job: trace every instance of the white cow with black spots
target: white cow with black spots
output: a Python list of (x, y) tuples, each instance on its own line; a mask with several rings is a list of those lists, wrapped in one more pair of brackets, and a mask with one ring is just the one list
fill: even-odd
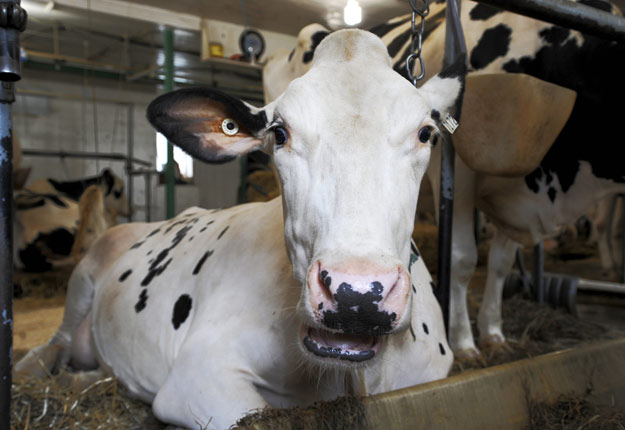
[[(461, 3), (461, 18), (468, 48), (469, 72), (461, 125), (453, 140), (457, 146), (463, 142), (483, 148), (495, 141), (503, 145), (527, 144), (541, 138), (548, 144), (533, 172), (522, 177), (504, 177), (472, 171), (462, 158), (456, 156), (449, 341), (457, 355), (477, 357), (479, 352), (473, 338), (466, 300), (467, 288), (477, 262), (477, 252), (473, 229), (474, 207), (481, 209), (497, 229), (490, 248), (486, 286), (478, 318), (481, 347), (498, 347), (505, 342), (501, 314), (501, 294), (505, 277), (512, 267), (516, 250), (522, 244), (533, 244), (559, 233), (561, 227), (571, 224), (604, 197), (625, 191), (625, 169), (614, 148), (623, 141), (622, 134), (614, 125), (622, 121), (625, 92), (625, 46), (508, 12), (486, 5), (466, 0)], [(268, 72), (264, 86), (269, 100), (284, 90), (297, 71), (310, 64), (305, 56), (328, 31), (317, 24), (303, 28), (296, 47), (288, 58), (275, 58), (266, 65)], [(445, 3), (433, 3), (425, 27), (423, 53), (428, 78), (442, 70), (445, 34)], [(410, 52), (410, 15), (393, 19), (372, 29), (385, 43), (396, 71), (405, 76), (405, 61)], [(437, 200), (440, 187), (440, 150), (434, 149), (428, 173)], [(580, 0), (579, 2), (611, 13), (620, 14), (614, 6), (603, 0)], [(499, 161), (495, 156), (487, 167), (497, 171)]]
[(445, 377), (452, 363), (440, 309), (432, 291), (431, 279), (421, 259), (411, 254), (411, 235), (419, 186), (439, 130), (431, 111), (452, 112), (463, 86), (463, 61), (417, 90), (393, 71), (384, 44), (374, 35), (355, 29), (335, 33), (320, 44), (311, 69), (274, 102), (259, 109), (212, 89), (184, 89), (158, 97), (148, 108), (148, 120), (171, 140), (202, 161), (223, 162), (257, 148), (272, 154), (281, 179), (282, 197), (266, 203), (251, 203), (220, 211), (191, 208), (166, 222), (117, 226), (95, 243), (71, 276), (63, 325), (49, 343), (30, 352), (17, 366), (19, 371), (35, 371), (39, 358), (52, 367), (69, 363), (84, 370), (98, 368), (116, 376), (134, 395), (150, 403), (156, 416), (164, 422), (187, 428), (225, 429), (248, 411), (268, 405), (282, 407), (332, 399), (347, 393), (363, 395), (383, 392)]

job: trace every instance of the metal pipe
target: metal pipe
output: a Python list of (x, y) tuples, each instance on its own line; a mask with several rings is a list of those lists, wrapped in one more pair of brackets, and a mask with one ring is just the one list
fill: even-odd
[(541, 240), (534, 248), (533, 282), (536, 294), (536, 300), (539, 304), (544, 302), (544, 248), (543, 243)]
[(133, 181), (134, 179), (130, 173), (133, 169), (132, 159), (134, 158), (134, 141), (133, 136), (134, 112), (133, 105), (128, 105), (127, 110), (127, 149), (128, 155), (126, 161), (127, 187), (128, 222), (132, 222), (133, 193), (134, 193)]
[(577, 30), (581, 32), (625, 44), (625, 20), (621, 17), (578, 2), (566, 0), (476, 0), (476, 1), (536, 19), (552, 23), (560, 26)]
[[(22, 155), (33, 156), (56, 157), (64, 158), (103, 159), (122, 161), (126, 161), (128, 157), (126, 154), (116, 153), (111, 153), (105, 154), (86, 151), (50, 151), (34, 149), (26, 149), (22, 150)], [(148, 167), (153, 166), (150, 162), (132, 157), (131, 162)]]
[[(167, 148), (166, 180), (166, 184), (165, 188), (166, 192), (166, 219), (172, 218), (175, 214), (175, 182), (174, 159), (174, 153), (172, 143), (168, 141)], [(165, 91), (169, 92), (173, 90), (173, 66), (173, 32), (171, 28), (166, 28), (164, 31), (164, 44), (165, 62), (164, 66), (165, 72)]]
[[(449, 332), (449, 308), (450, 292), (453, 213), (454, 184), (455, 174), (455, 152), (450, 134), (447, 138), (441, 139), (441, 162), (439, 222), (438, 227), (439, 231), (438, 238), (438, 263), (437, 267), (438, 283), (435, 294), (441, 307), (447, 333)], [(460, 0), (449, 0), (446, 12), (446, 23), (445, 46), (444, 66), (450, 65), (461, 55), (466, 56), (466, 47), (459, 18)]]
[(26, 28), (27, 15), (20, 5), (19, 0), (0, 2), (0, 166), (0, 329), (0, 428), (8, 430), (11, 426), (11, 402), (13, 330), (13, 234), (12, 230), (13, 224), (13, 147), (11, 104), (15, 101), (14, 82), (21, 78), (19, 33)]
[(134, 103), (131, 102), (115, 99), (96, 97), (90, 97), (88, 98), (81, 95), (77, 95), (68, 93), (61, 93), (38, 90), (20, 88), (16, 90), (17, 95), (33, 96), (42, 97), (55, 98), (59, 98), (73, 100), (78, 100), (82, 101), (110, 103), (124, 105), (131, 105)]
[(579, 279), (577, 286), (578, 290), (592, 291), (607, 292), (614, 293), (625, 294), (625, 282), (624, 284), (612, 282), (592, 280), (583, 279)]

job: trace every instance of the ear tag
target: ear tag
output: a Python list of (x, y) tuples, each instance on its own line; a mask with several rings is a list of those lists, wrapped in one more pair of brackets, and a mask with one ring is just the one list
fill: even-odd
[(239, 130), (239, 126), (238, 125), (234, 120), (230, 118), (225, 118), (221, 124), (222, 130), (226, 135), (231, 136), (235, 135)]
[(459, 125), (458, 123), (452, 116), (448, 114), (446, 118), (442, 121), (442, 124), (449, 133), (452, 134), (455, 132)]

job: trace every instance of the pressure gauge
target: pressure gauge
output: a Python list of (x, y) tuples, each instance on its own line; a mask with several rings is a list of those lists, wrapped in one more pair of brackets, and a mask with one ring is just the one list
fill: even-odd
[(239, 40), (239, 45), (244, 57), (248, 60), (254, 57), (254, 60), (258, 60), (261, 56), (264, 51), (265, 47), (265, 42), (262, 36), (258, 31), (254, 30), (244, 30), (241, 34)]

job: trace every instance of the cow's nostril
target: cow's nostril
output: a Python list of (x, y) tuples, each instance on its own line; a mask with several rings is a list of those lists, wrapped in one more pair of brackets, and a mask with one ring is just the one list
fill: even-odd
[(384, 289), (383, 285), (380, 282), (376, 281), (375, 281), (370, 284), (370, 288), (372, 292), (376, 295), (381, 295)]
[(319, 281), (320, 289), (321, 289), (328, 300), (332, 300), (333, 299), (332, 294), (330, 290), (332, 279), (329, 275), (327, 270), (321, 270), (319, 273)]
[(328, 288), (330, 287), (332, 278), (329, 276), (327, 271), (326, 270), (322, 270), (320, 273), (320, 277), (321, 283), (327, 287)]

